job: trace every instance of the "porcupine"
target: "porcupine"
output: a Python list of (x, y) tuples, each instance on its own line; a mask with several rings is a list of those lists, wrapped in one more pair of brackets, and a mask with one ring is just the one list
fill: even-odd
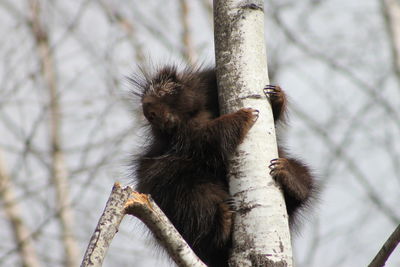
[[(258, 111), (250, 108), (244, 108), (230, 114), (220, 115), (219, 110), (216, 75), (214, 68), (202, 69), (188, 68), (179, 72), (176, 66), (161, 67), (153, 76), (145, 72), (141, 75), (131, 78), (135, 86), (134, 93), (140, 97), (144, 115), (150, 126), (151, 140), (144, 152), (135, 161), (135, 174), (137, 181), (136, 189), (140, 192), (150, 194), (194, 251), (208, 266), (215, 267), (228, 266), (228, 258), (231, 245), (231, 231), (233, 211), (232, 200), (229, 194), (227, 176), (228, 160), (258, 117)], [(313, 177), (307, 165), (297, 159), (289, 156), (278, 142), (279, 158), (270, 161), (271, 175), (282, 187), (291, 224), (295, 213), (311, 199), (316, 187)], [(275, 123), (284, 122), (287, 100), (285, 94), (280, 87), (270, 85), (263, 89), (270, 99)]]

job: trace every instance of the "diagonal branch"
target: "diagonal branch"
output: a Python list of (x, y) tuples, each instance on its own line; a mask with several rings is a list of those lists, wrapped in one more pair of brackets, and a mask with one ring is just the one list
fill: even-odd
[(400, 240), (400, 225), (397, 226), (397, 227), (384, 244), (378, 253), (372, 261), (368, 266), (369, 267), (379, 267), (384, 266), (387, 260), (398, 244), (399, 244)]
[(126, 187), (122, 188), (119, 183), (115, 183), (105, 209), (92, 236), (82, 262), (81, 267), (96, 267), (101, 266), (113, 238), (117, 232), (124, 215), (129, 214), (139, 218), (152, 232), (160, 243), (162, 243), (168, 253), (178, 266), (183, 267), (205, 267), (205, 264), (197, 257), (154, 201), (147, 195), (136, 192), (130, 187)]

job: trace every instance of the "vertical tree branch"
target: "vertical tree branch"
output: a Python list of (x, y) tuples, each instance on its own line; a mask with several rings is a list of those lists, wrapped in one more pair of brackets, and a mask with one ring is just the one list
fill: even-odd
[(14, 238), (21, 261), (21, 265), (25, 267), (39, 267), (40, 265), (34, 247), (31, 237), (31, 233), (24, 223), (21, 210), (16, 200), (14, 189), (12, 182), (6, 169), (5, 159), (2, 156), (2, 152), (0, 149), (0, 197), (3, 203), (4, 207), (4, 211), (6, 216), (10, 222), (11, 227), (13, 232)]
[(193, 41), (190, 34), (189, 21), (189, 7), (187, 1), (188, 0), (180, 0), (180, 5), (181, 17), (180, 15), (181, 20), (181, 24), (183, 28), (182, 37), (183, 51), (183, 55), (187, 62), (193, 65), (195, 64), (197, 56), (196, 55), (195, 50), (193, 46)]
[(277, 148), (273, 118), (270, 106), (263, 92), (263, 88), (268, 84), (267, 63), (264, 35), (264, 17), (262, 0), (247, 1), (235, 0), (214, 0), (214, 15), (216, 58), (219, 94), (222, 113), (229, 113), (244, 107), (251, 107), (260, 110), (259, 118), (231, 161), (230, 178), (230, 187), (231, 195), (238, 201), (238, 210), (236, 214), (233, 237), (233, 253), (230, 260), (231, 266), (292, 266), (292, 257), (290, 235), (284, 199), (278, 187), (269, 174), (267, 165), (270, 160), (277, 157)]
[(56, 192), (57, 209), (60, 210), (60, 220), (62, 231), (62, 241), (64, 246), (66, 265), (68, 267), (76, 267), (78, 263), (79, 250), (74, 232), (75, 228), (74, 223), (73, 213), (70, 202), (68, 176), (61, 144), (61, 113), (57, 88), (56, 75), (55, 71), (54, 58), (50, 47), (48, 34), (46, 30), (42, 25), (40, 19), (40, 8), (38, 0), (30, 0), (32, 12), (31, 30), (37, 45), (42, 74), (46, 86), (49, 91), (50, 99), (50, 140), (52, 164), (51, 169), (51, 174)]

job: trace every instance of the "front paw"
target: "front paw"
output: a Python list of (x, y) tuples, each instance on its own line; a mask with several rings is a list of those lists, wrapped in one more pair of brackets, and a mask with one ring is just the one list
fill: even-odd
[(249, 119), (252, 123), (255, 123), (257, 120), (259, 116), (259, 111), (255, 109), (251, 108), (243, 108), (239, 111), (245, 112)]

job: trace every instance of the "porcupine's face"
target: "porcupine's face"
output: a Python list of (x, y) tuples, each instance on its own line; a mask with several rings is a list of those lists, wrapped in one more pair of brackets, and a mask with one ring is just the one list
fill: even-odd
[(181, 124), (187, 124), (189, 120), (197, 114), (201, 106), (193, 92), (188, 86), (187, 81), (181, 78), (174, 67), (166, 67), (157, 72), (152, 78), (148, 80), (142, 99), (142, 106), (144, 115), (153, 127), (161, 131), (170, 132), (177, 129)]

